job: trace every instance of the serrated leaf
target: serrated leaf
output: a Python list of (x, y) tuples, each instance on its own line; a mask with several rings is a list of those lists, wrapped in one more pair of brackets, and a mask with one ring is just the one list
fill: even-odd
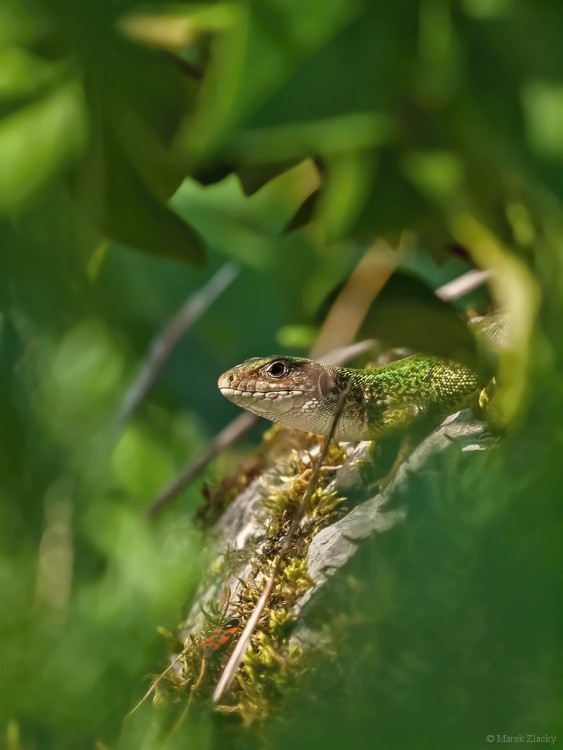
[(105, 234), (121, 243), (161, 257), (168, 257), (200, 265), (205, 262), (204, 243), (200, 234), (151, 193), (118, 141), (114, 133), (106, 126), (96, 131), (96, 141), (75, 180), (75, 194), (80, 205)]

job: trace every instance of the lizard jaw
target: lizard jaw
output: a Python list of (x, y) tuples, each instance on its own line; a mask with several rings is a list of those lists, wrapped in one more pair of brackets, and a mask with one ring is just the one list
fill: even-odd
[(267, 392), (245, 390), (234, 388), (232, 386), (223, 384), (220, 377), (219, 382), (219, 389), (222, 395), (237, 405), (261, 416), (266, 416), (272, 418), (276, 415), (282, 415), (295, 408), (303, 408), (308, 400), (303, 391), (291, 390), (293, 391), (283, 390)]

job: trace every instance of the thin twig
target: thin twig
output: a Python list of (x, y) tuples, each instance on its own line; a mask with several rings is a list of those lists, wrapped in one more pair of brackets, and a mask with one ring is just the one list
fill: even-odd
[(176, 54), (171, 53), (174, 63), (188, 76), (193, 78), (197, 80), (202, 80), (204, 76), (204, 71), (195, 65), (191, 62), (183, 58)]
[(207, 283), (192, 295), (188, 299), (180, 309), (152, 341), (150, 348), (133, 382), (127, 391), (114, 420), (116, 427), (120, 428), (129, 420), (164, 367), (179, 340), (233, 281), (239, 273), (239, 268), (234, 262), (229, 262), (221, 267)]
[(219, 680), (212, 697), (213, 702), (217, 703), (229, 688), (249, 646), (251, 638), (273, 588), (280, 564), (292, 541), (294, 536), (309, 505), (312, 495), (316, 488), (321, 469), (327, 455), (330, 443), (334, 436), (335, 430), (351, 386), (351, 380), (349, 380), (339, 399), (329, 433), (319, 454), (309, 483), (276, 558), (271, 572), (265, 584), (263, 591)]
[(173, 480), (156, 498), (148, 507), (146, 512), (149, 517), (154, 517), (172, 502), (175, 497), (213, 460), (224, 450), (243, 436), (259, 421), (259, 417), (246, 412), (238, 416), (217, 435), (210, 445)]
[(373, 349), (377, 342), (375, 339), (367, 339), (365, 340), (334, 349), (333, 350), (318, 358), (319, 362), (332, 365), (343, 365), (365, 353)]
[(448, 302), (456, 300), (473, 291), (487, 282), (491, 276), (490, 270), (484, 270), (474, 269), (446, 283), (435, 291), (435, 295), (442, 300)]
[(163, 745), (163, 748), (167, 747), (171, 740), (175, 736), (186, 719), (188, 715), (197, 690), (199, 690), (205, 676), (207, 664), (207, 659), (202, 657), (200, 672), (195, 684), (191, 686), (189, 697), (180, 715), (170, 731)]
[(173, 660), (164, 671), (159, 674), (152, 682), (148, 689), (141, 699), (137, 703), (125, 716), (126, 719), (138, 710), (138, 709), (147, 699), (153, 692), (162, 679), (169, 673), (182, 657), (185, 656), (192, 643), (188, 642), (177, 656)]

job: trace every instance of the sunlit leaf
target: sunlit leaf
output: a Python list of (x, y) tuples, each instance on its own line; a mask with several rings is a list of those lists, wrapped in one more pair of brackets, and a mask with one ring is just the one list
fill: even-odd
[(80, 152), (84, 145), (86, 132), (86, 115), (80, 89), (74, 84), (65, 84), (36, 102), (24, 107), (0, 121), (0, 160), (2, 164), (0, 175), (0, 212), (13, 211), (28, 200)]
[(53, 76), (53, 66), (49, 66), (22, 48), (13, 47), (0, 48), (0, 101), (7, 100), (15, 100), (38, 93)]

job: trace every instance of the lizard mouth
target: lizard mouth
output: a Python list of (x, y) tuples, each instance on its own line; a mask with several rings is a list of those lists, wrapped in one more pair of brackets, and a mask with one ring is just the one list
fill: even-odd
[(302, 408), (305, 391), (301, 389), (292, 389), (288, 383), (269, 383), (265, 381), (256, 381), (256, 378), (249, 378), (245, 379), (237, 378), (235, 373), (228, 371), (218, 378), (218, 387), (221, 394), (231, 402), (256, 414), (274, 420), (281, 415), (287, 414), (296, 408)]
[(264, 399), (269, 400), (299, 396), (303, 395), (303, 391), (291, 390), (286, 390), (252, 391), (234, 388), (231, 386), (221, 385), (220, 380), (219, 389), (222, 395), (229, 399), (247, 399), (260, 400)]

